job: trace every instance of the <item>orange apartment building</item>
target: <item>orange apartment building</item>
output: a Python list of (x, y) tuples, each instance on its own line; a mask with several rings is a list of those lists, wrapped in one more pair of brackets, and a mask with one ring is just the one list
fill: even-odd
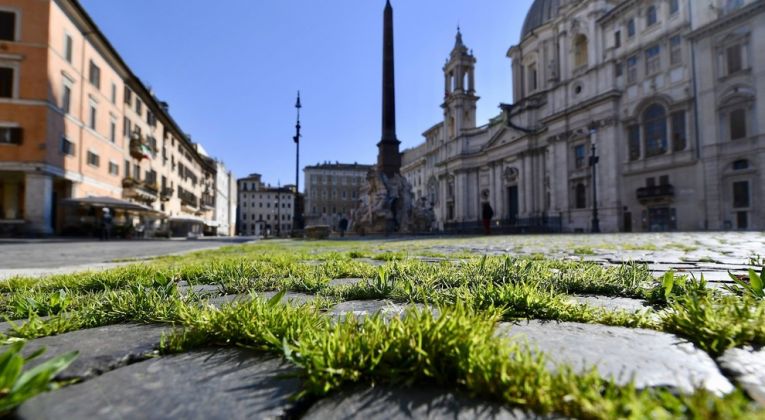
[(216, 162), (201, 153), (169, 114), (167, 104), (159, 100), (139, 80), (76, 0), (1, 0), (0, 5), (0, 234), (42, 234), (65, 233), (86, 234), (98, 229), (104, 208), (109, 208), (114, 216), (115, 233), (129, 235), (171, 234), (177, 237), (200, 233), (214, 227)]

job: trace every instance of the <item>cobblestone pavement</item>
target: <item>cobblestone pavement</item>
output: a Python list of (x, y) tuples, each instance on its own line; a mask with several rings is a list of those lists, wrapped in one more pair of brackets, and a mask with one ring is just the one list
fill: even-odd
[[(279, 360), (245, 350), (226, 348), (201, 350), (174, 356), (157, 357), (156, 349), (163, 333), (169, 332), (171, 327), (125, 324), (84, 330), (33, 340), (25, 351), (30, 352), (45, 345), (50, 355), (78, 349), (80, 356), (60, 377), (84, 379), (80, 383), (36, 397), (22, 405), (16, 414), (20, 419), (71, 419), (94, 418), (120, 419), (167, 418), (291, 418), (298, 414), (307, 418), (371, 418), (375, 419), (478, 418), (525, 419), (540, 417), (517, 409), (513, 410), (433, 387), (422, 387), (406, 390), (378, 387), (353, 389), (316, 402), (307, 407), (299, 407), (289, 398), (301, 388), (290, 366)], [(747, 349), (737, 349), (716, 360), (675, 335), (648, 330), (566, 322), (542, 322), (533, 320), (499, 324), (496, 334), (519, 340), (551, 356), (550, 369), (555, 369), (554, 363), (567, 363), (584, 372), (595, 367), (603, 378), (615, 378), (620, 384), (634, 378), (637, 388), (669, 387), (686, 393), (701, 386), (720, 396), (733, 391), (732, 382), (737, 381), (759, 402), (765, 392), (763, 372), (755, 367), (765, 364), (765, 354)], [(402, 316), (407, 306), (381, 300), (343, 302), (327, 312), (327, 316), (343, 318), (347, 313), (365, 317), (379, 312), (385, 317)], [(282, 304), (299, 304), (312, 297), (288, 292)], [(216, 305), (248, 297), (212, 299)], [(626, 310), (642, 302), (634, 300), (623, 303)]]
[(48, 240), (0, 240), (0, 280), (18, 275), (35, 276), (51, 274), (59, 274), (90, 270), (96, 270), (112, 268), (131, 260), (138, 260), (158, 256), (218, 248), (222, 246), (248, 242), (251, 238), (240, 238), (207, 238), (196, 240), (158, 240), (106, 241), (54, 239)]
[(765, 232), (689, 232), (679, 233), (602, 234), (598, 235), (579, 234), (549, 235), (519, 235), (464, 238), (453, 240), (433, 239), (430, 246), (433, 250), (448, 253), (458, 251), (468, 251), (493, 255), (511, 254), (516, 255), (538, 255), (555, 259), (581, 259), (611, 265), (633, 262), (646, 263), (655, 274), (660, 275), (670, 270), (699, 276), (703, 273), (707, 281), (729, 281), (728, 272), (740, 273), (747, 270), (752, 258), (765, 258)]
[[(84, 330), (33, 340), (26, 351), (46, 346), (52, 354), (79, 349), (78, 361), (61, 374), (61, 378), (80, 378), (84, 381), (37, 397), (22, 405), (16, 414), (21, 419), (142, 418), (273, 418), (277, 417), (397, 419), (410, 418), (496, 418), (515, 419), (538, 418), (535, 414), (477, 400), (432, 386), (409, 390), (359, 387), (302, 406), (290, 398), (301, 386), (291, 367), (280, 360), (239, 349), (205, 349), (175, 356), (156, 357), (160, 337), (173, 327), (125, 324)], [(732, 391), (736, 383), (757, 402), (765, 405), (765, 351), (749, 348), (732, 349), (716, 359), (676, 335), (657, 331), (592, 324), (530, 320), (497, 325), (496, 335), (522, 341), (551, 356), (551, 362), (571, 364), (578, 372), (595, 368), (600, 375), (624, 384), (632, 378), (638, 388), (669, 387), (684, 393), (701, 387), (721, 396)], [(467, 251), (492, 254), (541, 254), (547, 257), (591, 260), (608, 265), (629, 261), (646, 262), (657, 275), (670, 269), (699, 274), (723, 282), (730, 272), (748, 269), (751, 257), (765, 254), (765, 234), (749, 233), (701, 233), (610, 235), (505, 236), (464, 238), (431, 238), (411, 242), (411, 247), (446, 254)], [(361, 317), (379, 313), (386, 319), (403, 315), (408, 305), (384, 300), (345, 301), (327, 309), (325, 314), (340, 323), (349, 314)], [(642, 300), (601, 296), (571, 296), (574, 302), (613, 310), (642, 311), (648, 306)], [(225, 295), (214, 285), (180, 285), (184, 293), (191, 291), (211, 297), (209, 303), (216, 306), (252, 298), (248, 295)], [(288, 292), (281, 304), (299, 305), (314, 300), (316, 296)], [(218, 244), (202, 241), (161, 248), (164, 253)], [(99, 243), (77, 244), (80, 253), (100, 249)], [(333, 279), (331, 285), (354, 285), (364, 279)], [(0, 332), (8, 329), (8, 324), (0, 324)], [(0, 261), (13, 260), (3, 254)], [(275, 292), (261, 294), (268, 299)]]

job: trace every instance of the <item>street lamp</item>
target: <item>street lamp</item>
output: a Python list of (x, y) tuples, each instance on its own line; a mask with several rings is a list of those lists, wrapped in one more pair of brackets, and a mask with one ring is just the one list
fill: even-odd
[(295, 193), (292, 205), (293, 209), (292, 228), (294, 230), (302, 229), (302, 216), (300, 213), (301, 206), (299, 204), (299, 159), (300, 141), (301, 135), (300, 110), (302, 107), (300, 96), (300, 92), (298, 91), (295, 107), (297, 111), (296, 135), (292, 137), (296, 145), (296, 157), (295, 180)]
[(593, 120), (589, 125), (591, 144), (591, 154), (589, 162), (590, 166), (592, 169), (592, 189), (593, 193), (592, 220), (592, 233), (599, 233), (600, 231), (597, 200), (597, 177), (596, 166), (599, 161), (599, 158), (596, 154), (596, 137), (598, 124)]

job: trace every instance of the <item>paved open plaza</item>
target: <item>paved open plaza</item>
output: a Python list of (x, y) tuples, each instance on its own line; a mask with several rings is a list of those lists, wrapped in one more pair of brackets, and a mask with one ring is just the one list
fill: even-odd
[(18, 275), (33, 276), (68, 273), (89, 270), (100, 270), (116, 267), (132, 261), (138, 261), (166, 255), (182, 253), (205, 249), (212, 249), (227, 245), (248, 242), (251, 238), (208, 238), (196, 240), (151, 240), (113, 241), (59, 239), (32, 240), (24, 239), (15, 240), (9, 239), (0, 239), (0, 279), (6, 279)]
[[(90, 273), (38, 278), (12, 278), (0, 283), (4, 291), (3, 316), (16, 321), (0, 324), (0, 334), (27, 339), (24, 355), (45, 347), (48, 352), (31, 366), (77, 350), (77, 358), (54, 374), (66, 387), (39, 395), (20, 406), (15, 415), (25, 419), (94, 418), (441, 418), (534, 418), (538, 415), (609, 418), (660, 412), (673, 417), (711, 405), (711, 418), (752, 418), (765, 402), (765, 352), (757, 350), (762, 344), (763, 300), (738, 288), (729, 274), (744, 279), (764, 266), (765, 233), (715, 233), (352, 238), (325, 241), (263, 240), (241, 244), (213, 241), (118, 242), (106, 243), (56, 241), (0, 245), (15, 252), (14, 267), (48, 269), (67, 251), (71, 263), (93, 263), (132, 257), (117, 268), (91, 267)], [(572, 392), (577, 388), (610, 390), (595, 394)], [(157, 256), (206, 248), (203, 252), (167, 257)], [(488, 389), (473, 373), (482, 370)], [(46, 263), (21, 255), (27, 252)], [(418, 345), (411, 337), (424, 338)]]
[(0, 0), (0, 419), (443, 419), (765, 419), (765, 123), (765, 31), (765, 0), (503, 0), (475, 1), (283, 2), (227, 1), (224, 8), (189, 1)]

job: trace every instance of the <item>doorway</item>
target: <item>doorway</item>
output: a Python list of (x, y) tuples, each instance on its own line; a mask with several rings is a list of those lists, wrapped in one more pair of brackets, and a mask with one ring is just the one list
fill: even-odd
[(631, 212), (624, 212), (623, 217), (623, 231), (626, 232), (632, 232), (632, 216)]
[(507, 216), (510, 224), (515, 224), (517, 221), (519, 211), (519, 207), (518, 186), (511, 186), (507, 188), (508, 200), (508, 212)]
[(676, 224), (675, 209), (667, 207), (648, 208), (648, 225), (646, 230), (653, 232), (663, 232), (676, 230)]

